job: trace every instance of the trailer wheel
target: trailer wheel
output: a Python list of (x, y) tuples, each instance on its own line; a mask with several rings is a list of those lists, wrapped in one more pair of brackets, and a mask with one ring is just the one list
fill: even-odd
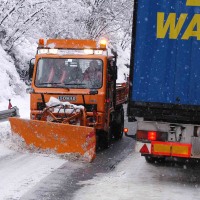
[(114, 130), (113, 131), (113, 135), (116, 140), (122, 139), (123, 135), (124, 127), (124, 110), (122, 106), (120, 109), (116, 111), (116, 119), (113, 123)]
[(146, 162), (151, 163), (164, 163), (165, 161), (165, 157), (154, 157), (146, 155), (145, 158)]

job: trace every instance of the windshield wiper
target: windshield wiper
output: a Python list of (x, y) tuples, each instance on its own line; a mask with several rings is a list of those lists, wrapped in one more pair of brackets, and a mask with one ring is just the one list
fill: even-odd
[(59, 88), (64, 88), (69, 90), (70, 89), (64, 86), (67, 85), (62, 83), (58, 82), (60, 83), (53, 83), (55, 82), (51, 83), (53, 82), (50, 83), (44, 82), (36, 85), (41, 86), (46, 85), (46, 86), (50, 85), (51, 87), (55, 85), (61, 87)]
[(63, 84), (66, 85), (87, 85), (84, 83), (65, 83), (67, 84)]
[[(83, 88), (81, 87), (78, 86), (85, 86), (87, 85), (84, 83), (66, 83), (65, 85), (69, 86), (73, 86), (77, 88)], [(84, 88), (86, 87), (82, 87)]]

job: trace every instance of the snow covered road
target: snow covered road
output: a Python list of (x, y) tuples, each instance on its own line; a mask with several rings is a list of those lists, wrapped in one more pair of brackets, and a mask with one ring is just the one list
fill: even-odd
[(67, 161), (59, 159), (43, 155), (26, 153), (21, 153), (8, 149), (0, 143), (0, 199), (18, 199), (30, 189), (56, 169)]
[[(180, 200), (184, 199), (191, 200), (200, 200), (200, 163), (185, 164), (177, 162), (167, 162), (164, 164), (148, 164), (143, 157), (133, 151), (134, 145), (134, 141), (129, 138), (124, 138), (123, 140), (113, 144), (111, 148), (97, 154), (97, 158), (91, 163), (72, 162), (55, 155), (26, 151), (16, 138), (11, 135), (10, 130), (9, 122), (0, 122), (0, 200), (59, 200), (114, 200), (161, 200)], [(19, 105), (22, 117), (27, 117), (27, 108), (23, 102)]]
[(49, 155), (19, 151), (12, 147), (7, 148), (8, 144), (4, 142), (0, 144), (0, 199), (5, 200), (34, 200), (38, 199), (47, 200), (88, 200), (92, 199), (101, 200), (109, 200), (113, 199), (118, 200), (144, 200), (157, 200), (155, 199), (174, 200), (184, 199), (193, 200), (200, 200), (200, 164), (197, 163), (185, 164), (177, 162), (167, 162), (164, 164), (148, 164), (143, 157), (131, 150), (133, 141), (128, 138), (124, 138), (122, 142), (116, 143), (109, 149), (98, 154), (96, 159), (93, 163), (89, 164), (77, 162), (71, 162), (54, 155)]
[(179, 200), (185, 199), (190, 200), (200, 200), (200, 164), (186, 165), (182, 163), (168, 162), (165, 164), (150, 164), (146, 163), (145, 159), (138, 154), (133, 152), (122, 162), (120, 163), (114, 171), (108, 174), (97, 174), (92, 180), (84, 181), (79, 182), (80, 185), (85, 186), (77, 192), (73, 200), (113, 200), (111, 199), (120, 200)]
[[(12, 135), (10, 129), (10, 125), (8, 121), (1, 121), (0, 124), (0, 200), (15, 199), (19, 199), (27, 192), (36, 185), (43, 179), (65, 163), (68, 161), (52, 155), (33, 153), (31, 153), (25, 149), (19, 138)], [(21, 117), (25, 118), (29, 118), (29, 109), (30, 103), (29, 95), (25, 95), (24, 99), (18, 96), (12, 102), (14, 107), (16, 104), (19, 109)], [(3, 110), (7, 109), (7, 102), (2, 102), (0, 109)]]

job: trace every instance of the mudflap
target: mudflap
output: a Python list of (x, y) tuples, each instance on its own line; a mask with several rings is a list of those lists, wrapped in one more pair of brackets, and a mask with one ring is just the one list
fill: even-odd
[(18, 134), (23, 138), (27, 145), (33, 145), (36, 147), (43, 149), (49, 149), (53, 150), (58, 153), (78, 153), (83, 156), (84, 159), (90, 162), (95, 158), (96, 154), (96, 136), (95, 129), (91, 127), (80, 126), (60, 123), (56, 123), (36, 120), (30, 120), (13, 117), (11, 118), (9, 118), (12, 133)]

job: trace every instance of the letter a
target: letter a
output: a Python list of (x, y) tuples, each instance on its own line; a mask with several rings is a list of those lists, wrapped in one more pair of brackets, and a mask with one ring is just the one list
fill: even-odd
[(187, 6), (200, 6), (200, 0), (187, 0), (186, 5)]

